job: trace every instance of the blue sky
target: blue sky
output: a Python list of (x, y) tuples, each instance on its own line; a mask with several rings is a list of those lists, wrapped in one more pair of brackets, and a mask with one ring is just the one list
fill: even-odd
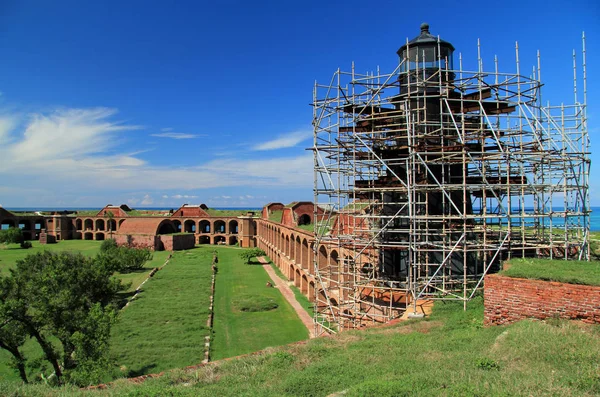
[[(599, 131), (600, 6), (593, 1), (448, 2), (354, 1), (112, 1), (60, 1), (0, 0), (0, 204), (6, 207), (55, 206), (102, 206), (106, 203), (174, 207), (184, 203), (205, 203), (211, 206), (261, 206), (270, 201), (312, 200), (312, 155), (305, 149), (311, 145), (312, 91), (314, 81), (327, 82), (338, 67), (348, 70), (353, 60), (360, 71), (380, 69), (391, 72), (397, 64), (396, 49), (419, 33), (420, 22), (429, 22), (432, 32), (451, 42), (463, 56), (465, 65), (476, 70), (478, 37), (481, 41), (484, 67), (492, 68), (494, 55), (498, 55), (501, 69), (514, 73), (515, 41), (519, 42), (522, 67), (529, 71), (536, 62), (536, 50), (541, 50), (545, 101), (572, 103), (572, 49), (581, 49), (581, 31), (587, 35), (588, 101), (589, 126), (593, 153)], [(600, 206), (600, 184), (592, 178), (592, 203)], [(593, 170), (598, 157), (592, 154)]]

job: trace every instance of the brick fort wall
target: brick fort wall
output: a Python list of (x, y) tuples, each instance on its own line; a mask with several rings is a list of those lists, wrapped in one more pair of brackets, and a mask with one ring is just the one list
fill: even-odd
[(559, 317), (565, 319), (577, 319), (587, 323), (600, 324), (600, 286), (579, 285), (547, 281), (505, 277), (497, 274), (485, 276), (484, 302), (485, 300), (484, 325), (498, 325), (511, 323), (528, 318), (547, 319), (545, 318)]

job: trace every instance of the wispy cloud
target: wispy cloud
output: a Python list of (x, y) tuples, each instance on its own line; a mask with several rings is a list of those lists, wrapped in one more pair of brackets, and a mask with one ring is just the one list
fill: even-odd
[(162, 138), (181, 139), (193, 139), (201, 136), (202, 135), (185, 133), (170, 132), (166, 131), (168, 132), (165, 132), (150, 134), (150, 136)]
[(261, 151), (269, 150), (273, 150), (293, 147), (306, 140), (312, 136), (312, 132), (307, 130), (301, 130), (280, 135), (280, 136), (275, 139), (265, 142), (256, 145), (252, 147), (252, 150)]
[[(52, 191), (60, 184), (62, 196), (80, 196), (83, 190), (89, 195), (124, 192), (133, 204), (150, 205), (150, 201), (155, 202), (151, 195), (153, 191), (160, 189), (161, 193), (155, 193), (159, 198), (167, 192), (171, 198), (194, 198), (193, 193), (183, 194), (176, 192), (229, 187), (278, 187), (308, 188), (312, 183), (312, 157), (307, 153), (295, 156), (260, 159), (237, 158), (233, 155), (221, 157), (213, 161), (203, 162), (182, 167), (158, 166), (139, 157), (140, 152), (131, 149), (121, 150), (121, 145), (133, 131), (141, 127), (113, 121), (117, 113), (116, 109), (100, 108), (85, 109), (62, 109), (50, 112), (39, 112), (25, 117), (15, 116), (16, 120), (0, 122), (1, 139), (0, 150), (0, 179), (5, 186), (23, 187), (2, 197), (4, 202), (9, 197), (16, 202), (26, 194), (26, 187), (35, 186), (41, 190)], [(148, 197), (130, 195), (133, 190), (148, 193)]]

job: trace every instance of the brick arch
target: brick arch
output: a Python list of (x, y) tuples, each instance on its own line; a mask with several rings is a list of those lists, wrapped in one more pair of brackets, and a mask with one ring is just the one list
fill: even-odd
[(294, 260), (295, 258), (295, 236), (293, 233), (290, 235), (289, 242), (289, 256), (291, 260)]
[(337, 281), (339, 280), (339, 255), (336, 249), (330, 251), (329, 257), (330, 257), (329, 263), (331, 278), (332, 280)]
[(195, 220), (190, 219), (186, 219), (183, 224), (183, 229), (182, 231), (186, 233), (195, 233), (196, 231), (196, 224)]
[(238, 226), (238, 221), (234, 219), (229, 221), (229, 233), (232, 234), (238, 234), (238, 230), (239, 224)]
[(308, 278), (305, 274), (302, 276), (301, 291), (305, 296), (306, 294), (307, 296), (309, 287), (308, 286)]
[(182, 225), (180, 220), (176, 219), (175, 219), (171, 221), (175, 229), (175, 233), (178, 233), (182, 231)]
[(80, 218), (76, 219), (76, 230), (82, 230), (83, 228), (83, 223), (82, 219), (78, 219)]
[(305, 237), (302, 242), (301, 255), (301, 264), (304, 269), (306, 269), (310, 268), (309, 260), (310, 256), (308, 241)]
[(326, 269), (328, 265), (328, 254), (327, 249), (324, 245), (320, 245), (318, 250), (317, 261), (319, 270), (320, 269)]
[(226, 231), (226, 223), (224, 220), (220, 219), (213, 221), (213, 233), (225, 233)]
[(208, 220), (204, 219), (199, 221), (198, 232), (201, 233), (211, 233), (212, 228), (211, 226), (211, 222)]
[(301, 246), (300, 237), (298, 234), (295, 239), (292, 243), (294, 246), (294, 253), (293, 260), (302, 267), (301, 264)]
[(94, 220), (89, 218), (84, 220), (84, 230), (93, 230), (94, 228)]
[(167, 219), (165, 219), (157, 225), (155, 234), (169, 234), (176, 233), (177, 231), (176, 225), (174, 223)]

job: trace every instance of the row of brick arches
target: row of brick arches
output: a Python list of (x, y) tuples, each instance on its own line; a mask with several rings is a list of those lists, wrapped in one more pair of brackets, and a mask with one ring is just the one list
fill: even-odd
[[(237, 220), (224, 220), (220, 219), (214, 220), (207, 220), (205, 219), (198, 221), (190, 219), (176, 219), (168, 218), (175, 229), (175, 232), (180, 232), (200, 234), (238, 234), (239, 226)], [(84, 237), (95, 232), (118, 232), (125, 219), (118, 220), (112, 219), (76, 218), (76, 230), (83, 233)]]

